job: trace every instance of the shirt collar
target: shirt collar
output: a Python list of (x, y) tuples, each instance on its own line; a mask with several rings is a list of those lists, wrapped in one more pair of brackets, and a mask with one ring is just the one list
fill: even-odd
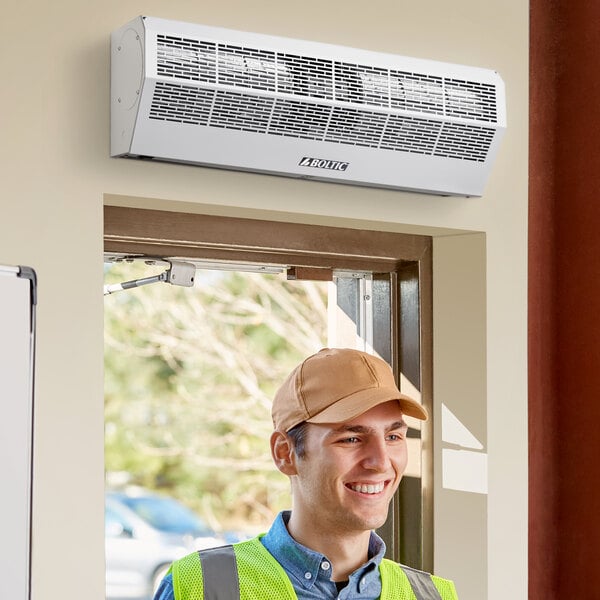
[[(329, 580), (331, 576), (331, 567), (323, 570), (322, 565), (329, 562), (327, 557), (304, 546), (295, 541), (288, 532), (286, 525), (291, 515), (291, 511), (283, 511), (277, 516), (270, 529), (265, 535), (261, 537), (261, 541), (266, 548), (282, 566), (289, 576), (294, 578), (301, 586), (307, 589), (312, 588), (319, 576), (325, 575)], [(367, 578), (379, 577), (378, 567), (384, 555), (386, 547), (384, 542), (375, 532), (371, 532), (368, 552), (369, 560), (350, 575), (350, 582), (356, 582), (356, 586)]]

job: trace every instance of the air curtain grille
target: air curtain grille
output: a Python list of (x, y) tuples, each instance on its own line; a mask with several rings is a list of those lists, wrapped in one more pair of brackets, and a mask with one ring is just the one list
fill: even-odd
[(216, 83), (216, 67), (215, 52), (216, 44), (212, 42), (202, 41), (158, 34), (157, 39), (157, 71), (159, 75), (176, 78), (211, 83)]
[[(323, 141), (482, 162), (486, 157), (495, 132), (493, 125), (498, 117), (494, 85), (476, 82), (338, 61), (230, 44), (157, 34), (157, 74), (161, 79), (156, 83), (149, 118), (188, 124)], [(481, 126), (459, 123), (442, 123), (443, 116), (480, 122)], [(386, 113), (390, 108), (410, 112), (415, 116)]]
[(213, 90), (168, 83), (160, 82), (156, 83), (149, 116), (152, 119), (289, 137), (300, 138), (403, 152), (414, 153), (481, 162), (485, 161), (494, 133), (493, 129), (468, 125), (443, 123), (439, 121), (395, 115), (388, 116), (378, 112), (310, 103), (221, 90)]

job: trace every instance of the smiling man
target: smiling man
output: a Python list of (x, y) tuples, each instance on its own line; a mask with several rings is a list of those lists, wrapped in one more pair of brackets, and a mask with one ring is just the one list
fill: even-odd
[(175, 562), (156, 594), (155, 600), (314, 600), (339, 598), (346, 600), (458, 600), (453, 582), (384, 559), (385, 544), (374, 530), (383, 525), (387, 517), (389, 503), (398, 487), (407, 464), (406, 429), (404, 415), (426, 420), (427, 414), (421, 404), (398, 391), (391, 368), (380, 358), (352, 349), (324, 349), (305, 360), (291, 373), (275, 395), (272, 411), (274, 430), (271, 436), (271, 450), (275, 466), (291, 480), (292, 510), (280, 513), (267, 534), (246, 542), (199, 552)]

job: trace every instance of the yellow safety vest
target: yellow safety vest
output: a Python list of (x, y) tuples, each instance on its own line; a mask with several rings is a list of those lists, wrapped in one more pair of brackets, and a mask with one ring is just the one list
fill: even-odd
[[(259, 537), (238, 544), (196, 552), (174, 562), (171, 567), (175, 600), (297, 600), (293, 585), (283, 568), (261, 543)], [(453, 582), (383, 559), (380, 564), (380, 571), (382, 587), (381, 600), (458, 600)]]

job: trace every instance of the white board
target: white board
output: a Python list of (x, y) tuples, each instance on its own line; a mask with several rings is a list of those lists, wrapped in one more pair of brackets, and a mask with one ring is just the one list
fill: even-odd
[(2, 471), (0, 522), (0, 563), (4, 574), (0, 579), (0, 599), (30, 600), (31, 542), (31, 513), (34, 379), (36, 281), (35, 271), (28, 267), (0, 266), (0, 464)]

